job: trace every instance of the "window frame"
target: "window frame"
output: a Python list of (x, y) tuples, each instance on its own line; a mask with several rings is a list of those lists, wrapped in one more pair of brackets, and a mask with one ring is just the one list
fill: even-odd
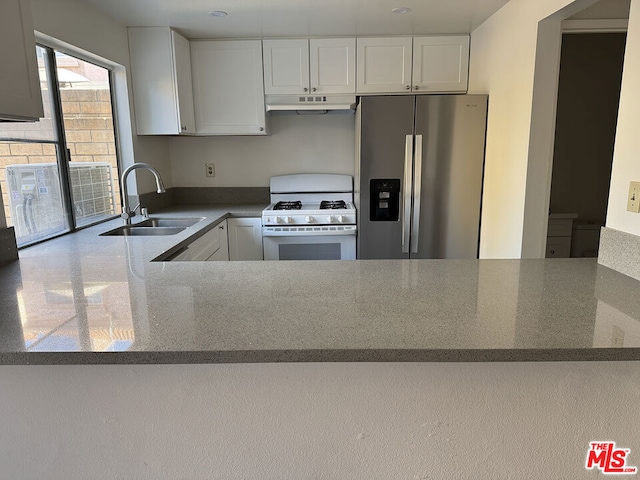
[[(120, 66), (107, 60), (74, 47), (59, 42), (52, 38), (36, 32), (36, 48), (42, 48), (45, 52), (44, 59), (48, 85), (51, 90), (51, 115), (55, 137), (53, 140), (43, 139), (24, 139), (0, 136), (0, 140), (21, 143), (51, 144), (56, 146), (57, 167), (60, 180), (60, 190), (64, 220), (66, 224), (64, 230), (46, 237), (17, 246), (19, 250), (26, 248), (115, 219), (119, 217), (118, 206), (114, 205), (116, 211), (113, 214), (79, 226), (77, 222), (73, 201), (71, 177), (70, 172), (71, 155), (67, 143), (61, 91), (58, 79), (56, 52), (61, 53), (104, 69), (108, 72), (112, 126), (113, 130), (116, 162), (117, 183), (120, 183), (123, 162), (118, 119), (117, 84), (116, 71)], [(118, 193), (122, 204), (122, 190)]]

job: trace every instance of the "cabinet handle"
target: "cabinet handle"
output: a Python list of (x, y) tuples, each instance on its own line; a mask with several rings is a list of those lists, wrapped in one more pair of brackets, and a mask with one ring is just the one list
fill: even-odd
[(419, 86), (415, 85), (417, 86), (414, 86), (415, 91), (416, 90), (419, 90)]
[(308, 92), (308, 88), (306, 87), (305, 86), (303, 90), (305, 91), (303, 92)]
[(220, 225), (219, 228), (219, 229), (224, 230), (224, 225)]
[(314, 86), (312, 89), (313, 92), (316, 92), (317, 90), (316, 86), (315, 88)]
[(186, 131), (187, 129), (187, 127), (186, 126), (182, 126), (182, 131)]
[(260, 132), (264, 131), (264, 127), (259, 127), (259, 131), (262, 131)]
[(410, 90), (411, 88), (410, 84), (409, 86), (408, 84), (405, 88), (406, 90)]

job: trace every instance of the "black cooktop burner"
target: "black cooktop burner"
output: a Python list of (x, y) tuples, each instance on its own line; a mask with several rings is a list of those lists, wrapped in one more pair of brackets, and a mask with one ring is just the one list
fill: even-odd
[(347, 207), (345, 201), (341, 200), (338, 200), (334, 201), (321, 201), (320, 208), (321, 209), (346, 209)]
[(300, 210), (302, 206), (302, 202), (300, 201), (281, 201), (276, 203), (276, 205), (272, 208), (275, 210)]

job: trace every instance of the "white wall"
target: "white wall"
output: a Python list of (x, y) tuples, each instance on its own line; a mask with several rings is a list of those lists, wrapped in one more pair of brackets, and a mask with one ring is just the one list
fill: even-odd
[(632, 0), (630, 14), (620, 101), (612, 174), (607, 215), (607, 227), (640, 236), (640, 215), (626, 211), (627, 195), (630, 181), (640, 181), (640, 136), (638, 132), (640, 124), (640, 112), (637, 107), (640, 103), (640, 1)]
[(628, 18), (630, 2), (632, 0), (600, 0), (599, 2), (571, 17), (572, 20), (577, 19), (621, 19)]
[(0, 366), (0, 462), (3, 478), (65, 480), (126, 478), (131, 479), (262, 479), (266, 480), (345, 479), (353, 480), (402, 479), (502, 479), (601, 478), (601, 472), (584, 470), (589, 441), (610, 440), (630, 450), (629, 465), (640, 466), (640, 422), (637, 406), (640, 371), (637, 362), (542, 363), (429, 363), (293, 364), (102, 366)]
[[(63, 42), (123, 66), (128, 71), (129, 67), (129, 54), (126, 27), (86, 3), (75, 0), (30, 0), (35, 30)], [(159, 169), (167, 186), (171, 186), (171, 174), (166, 139), (158, 137), (136, 137), (135, 132), (135, 123), (131, 90), (126, 90), (128, 75), (127, 71), (121, 71), (117, 80), (121, 103), (118, 121), (123, 165), (127, 166), (135, 161), (151, 163)], [(138, 184), (139, 193), (155, 191), (155, 184), (152, 176), (141, 175)], [(134, 182), (130, 182), (130, 193), (136, 193)], [(127, 115), (127, 107), (131, 113)]]
[[(523, 234), (525, 218), (525, 199), (544, 218), (544, 209), (539, 207), (548, 201), (548, 192), (544, 199), (544, 192), (529, 192), (533, 196), (527, 199), (527, 176), (550, 177), (550, 164), (528, 163), (531, 157), (538, 159), (551, 155), (550, 144), (538, 145), (537, 140), (530, 144), (530, 137), (548, 137), (553, 134), (553, 88), (554, 72), (547, 69), (540, 69), (536, 80), (536, 60), (543, 62), (548, 52), (553, 63), (554, 55), (559, 56), (560, 35), (560, 20), (576, 12), (568, 10), (554, 19), (554, 23), (544, 25), (545, 31), (539, 36), (548, 42), (537, 49), (540, 21), (569, 5), (576, 9), (584, 8), (593, 4), (593, 0), (546, 0), (542, 1), (512, 0), (471, 34), (471, 51), (469, 93), (489, 93), (489, 105), (480, 258), (519, 258), (523, 250)], [(537, 99), (538, 117), (545, 120), (533, 123), (534, 80), (538, 82)]]
[[(305, 115), (291, 114), (272, 115), (270, 123), (271, 136), (237, 136), (215, 137), (174, 137), (169, 140), (173, 183), (177, 187), (196, 186), (200, 187), (259, 186), (265, 187), (269, 185), (269, 178), (274, 175), (301, 173), (332, 173), (354, 175), (355, 114)], [(205, 177), (205, 163), (215, 163), (216, 178)]]

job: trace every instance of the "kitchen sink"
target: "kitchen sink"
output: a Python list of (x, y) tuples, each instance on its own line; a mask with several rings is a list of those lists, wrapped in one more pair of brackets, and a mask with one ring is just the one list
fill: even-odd
[(134, 225), (136, 227), (151, 227), (155, 228), (172, 227), (179, 227), (186, 228), (191, 226), (199, 222), (205, 218), (203, 217), (189, 217), (187, 218), (150, 218)]
[(131, 225), (126, 225), (101, 234), (101, 236), (151, 236), (174, 235), (199, 222), (206, 217), (188, 217), (186, 218), (150, 218), (141, 222)]
[(134, 225), (123, 226), (101, 234), (101, 236), (151, 236), (174, 235), (186, 229), (186, 227), (168, 227), (164, 226), (162, 227), (140, 226), (138, 224)]

